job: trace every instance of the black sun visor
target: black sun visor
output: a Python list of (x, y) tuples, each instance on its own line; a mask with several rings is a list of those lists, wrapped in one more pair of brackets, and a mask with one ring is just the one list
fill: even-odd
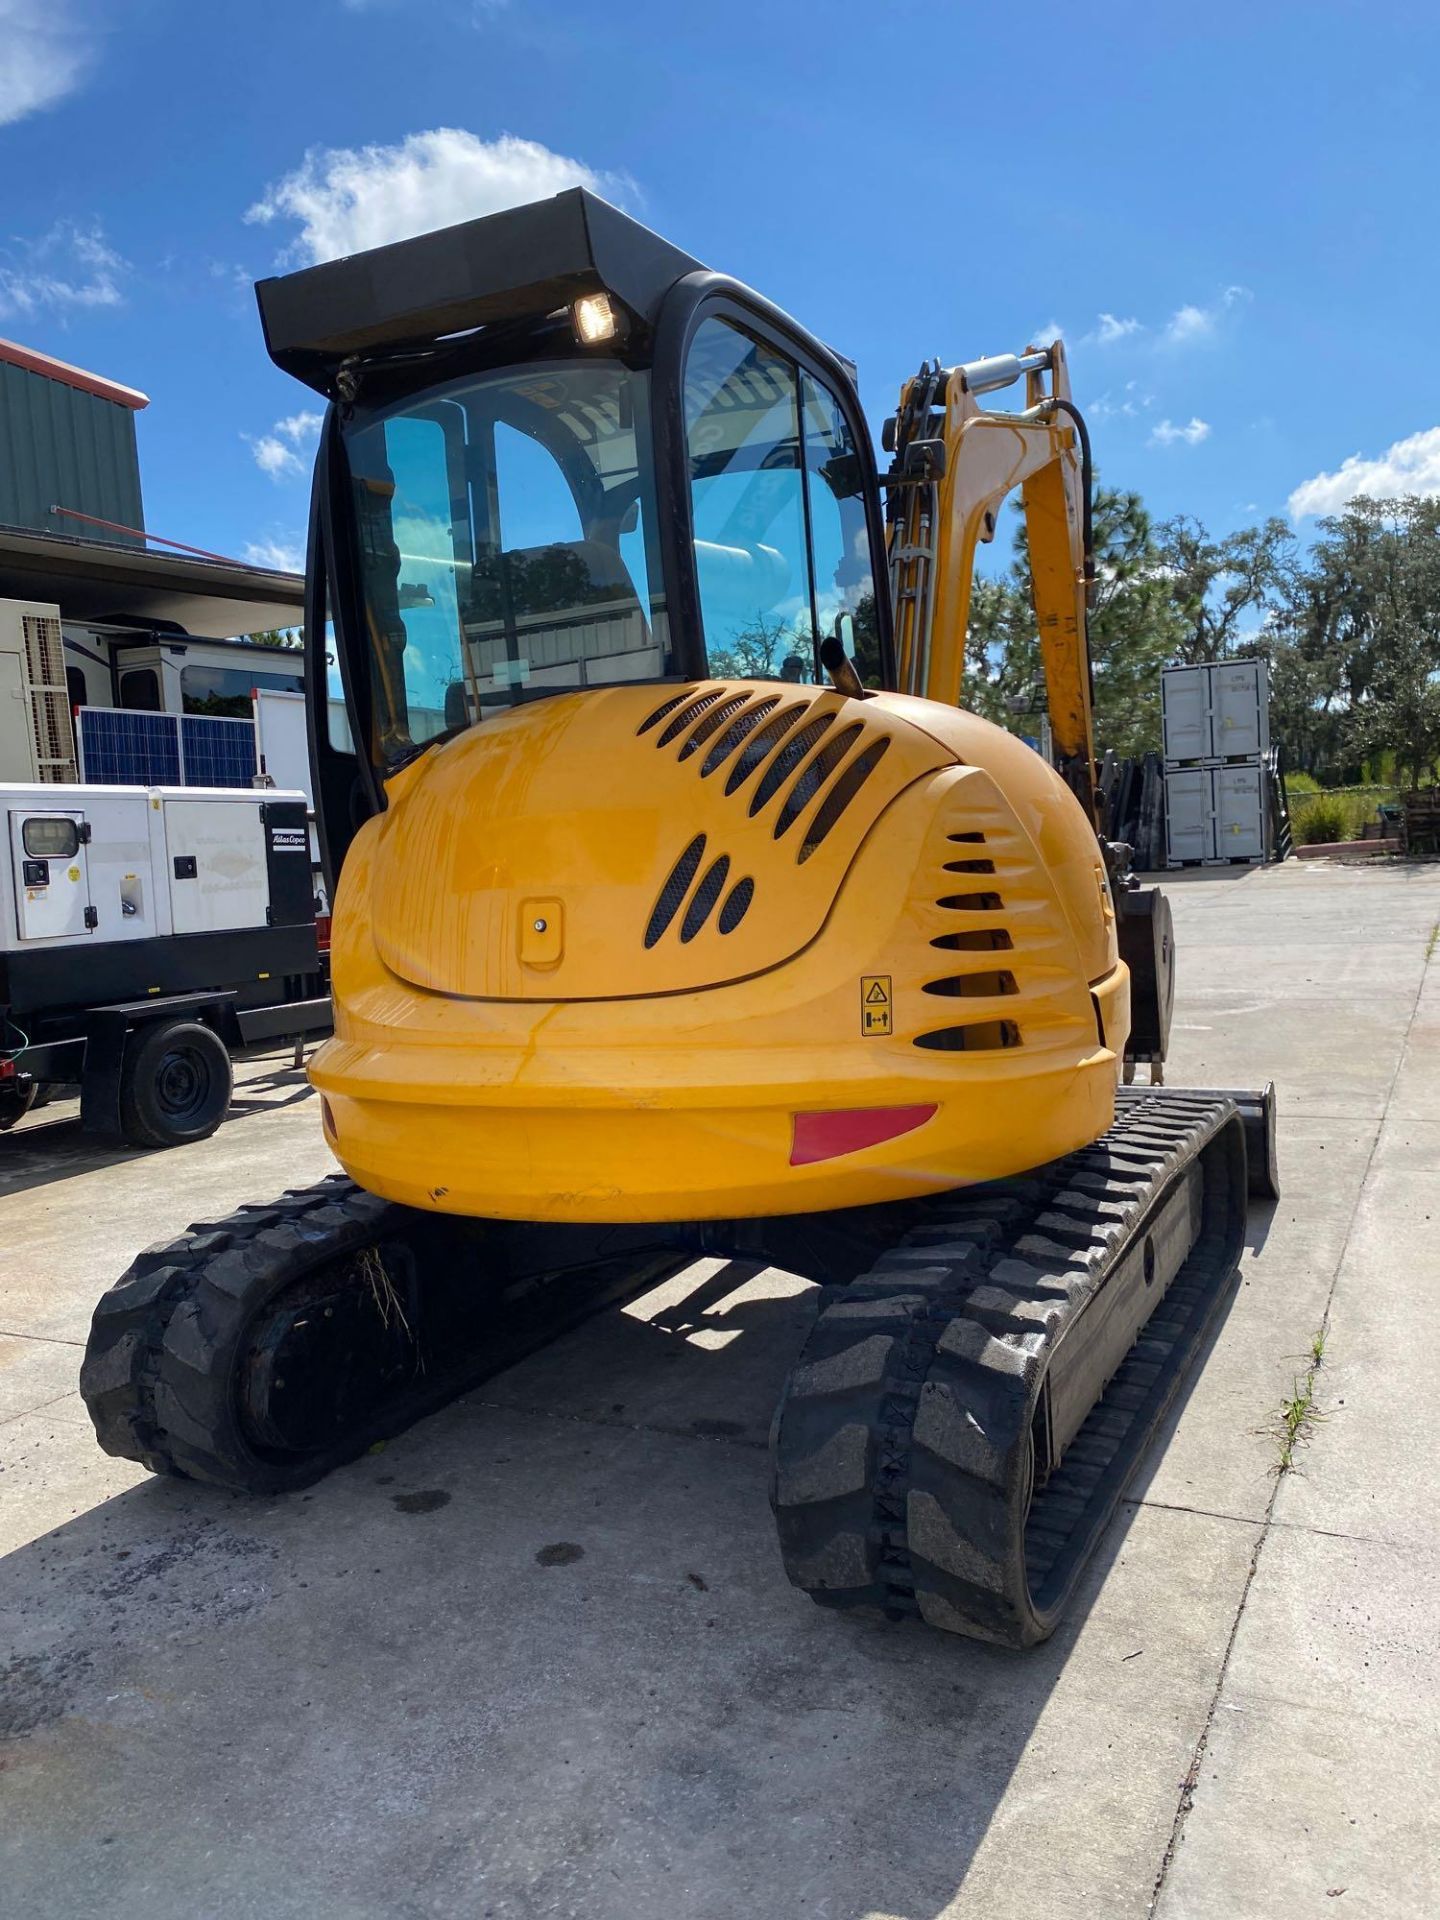
[(541, 201), (258, 283), (256, 292), (269, 355), (282, 369), (323, 394), (333, 395), (335, 370), (347, 357), (379, 347), (424, 343), (494, 322), (539, 317), (589, 294), (608, 291), (644, 321), (652, 323), (667, 290), (702, 264), (585, 189), (575, 188)]

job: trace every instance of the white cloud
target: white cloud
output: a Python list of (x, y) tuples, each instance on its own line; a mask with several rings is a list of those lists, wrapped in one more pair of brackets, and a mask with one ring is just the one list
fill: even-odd
[(1053, 319), (1037, 329), (1031, 329), (1030, 342), (1037, 348), (1047, 348), (1057, 340), (1062, 338), (1064, 330), (1058, 322)]
[(1133, 317), (1120, 318), (1108, 312), (1098, 314), (1096, 327), (1084, 337), (1087, 344), (1110, 345), (1144, 330), (1142, 322)]
[(23, 241), (0, 258), (0, 316), (30, 316), (47, 311), (63, 315), (72, 310), (119, 306), (123, 298), (121, 283), (129, 265), (106, 241), (98, 221), (85, 226), (64, 219), (35, 241)]
[(1140, 389), (1139, 381), (1129, 380), (1118, 395), (1108, 389), (1095, 400), (1087, 402), (1086, 411), (1090, 418), (1097, 421), (1116, 417), (1135, 418), (1154, 405), (1154, 395)]
[(247, 543), (243, 550), (243, 559), (251, 565), (283, 572), (304, 573), (305, 549), (303, 540), (298, 536), (278, 535)]
[(1177, 346), (1195, 343), (1213, 337), (1225, 313), (1251, 300), (1253, 296), (1245, 287), (1233, 284), (1226, 287), (1215, 302), (1207, 306), (1188, 304), (1181, 307), (1174, 313), (1163, 331), (1162, 338), (1166, 344)]
[(257, 436), (241, 435), (251, 448), (253, 458), (262, 471), (277, 481), (306, 471), (309, 456), (323, 420), (323, 415), (313, 411), (303, 410), (276, 422), (268, 433)]
[(281, 219), (297, 222), (299, 230), (282, 257), (291, 263), (318, 263), (549, 196), (570, 187), (583, 186), (617, 199), (634, 190), (628, 178), (602, 173), (533, 141), (506, 134), (488, 142), (463, 129), (440, 128), (407, 136), (399, 145), (310, 151), (299, 168), (271, 186), (245, 214), (246, 221), (268, 223)]
[(91, 64), (95, 34), (94, 26), (81, 30), (66, 0), (0, 0), (0, 125), (10, 124), (57, 104), (77, 87)]
[(1188, 424), (1176, 425), (1166, 418), (1157, 423), (1150, 435), (1150, 444), (1164, 446), (1182, 443), (1192, 446), (1198, 445), (1209, 437), (1211, 430), (1210, 424), (1193, 415)]
[(129, 263), (112, 249), (97, 220), (82, 228), (75, 221), (59, 221), (37, 240), (23, 240), (7, 253), (0, 253), (0, 317), (41, 313), (70, 313), (79, 307), (118, 307), (125, 297), (120, 283), (129, 271)]
[(1346, 458), (1336, 472), (1322, 472), (1301, 483), (1289, 496), (1288, 507), (1293, 520), (1336, 512), (1357, 495), (1386, 498), (1408, 494), (1440, 495), (1440, 425), (1397, 441), (1379, 455), (1371, 458), (1356, 454)]

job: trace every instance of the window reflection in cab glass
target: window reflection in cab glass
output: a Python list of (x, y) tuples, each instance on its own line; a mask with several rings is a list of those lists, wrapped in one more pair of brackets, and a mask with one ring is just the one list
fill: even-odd
[(345, 433), (358, 529), (375, 714), (375, 758), (396, 765), (423, 742), (541, 694), (665, 676), (671, 669), (658, 562), (646, 375), (614, 361), (547, 362), (466, 378), (382, 415), (357, 410)]
[(691, 342), (684, 383), (696, 571), (709, 672), (713, 675), (815, 682), (819, 676), (810, 587), (795, 369), (787, 360), (725, 321), (715, 318), (703, 320)]
[(852, 623), (851, 644), (856, 665), (865, 683), (878, 686), (881, 671), (869, 532), (865, 509), (864, 472), (849, 428), (833, 393), (806, 373), (802, 377), (806, 475), (811, 522), (817, 631), (822, 638), (836, 632), (839, 617), (848, 613)]

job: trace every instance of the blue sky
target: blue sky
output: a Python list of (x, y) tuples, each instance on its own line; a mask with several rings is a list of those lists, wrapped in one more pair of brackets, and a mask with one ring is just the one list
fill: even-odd
[(249, 283), (284, 266), (588, 181), (713, 266), (750, 281), (855, 359), (875, 425), (923, 355), (958, 361), (1061, 330), (1106, 482), (1138, 488), (1158, 516), (1189, 510), (1220, 531), (1267, 514), (1294, 515), (1302, 531), (1359, 489), (1440, 491), (1436, 219), (1440, 8), (1382, 0), (1174, 7), (1162, 1), (997, 6), (645, 0), (0, 0), (0, 333), (144, 389), (153, 402), (138, 422), (147, 519), (152, 530), (229, 554), (292, 559), (302, 543), (315, 400), (266, 361)]

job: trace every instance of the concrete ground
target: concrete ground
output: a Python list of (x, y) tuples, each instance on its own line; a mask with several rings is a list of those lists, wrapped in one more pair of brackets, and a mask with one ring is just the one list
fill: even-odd
[[(160, 1157), (94, 1148), (59, 1109), (0, 1141), (0, 1661), (0, 1910), (32, 1920), (586, 1915), (586, 1920), (910, 1920), (1080, 1917), (1404, 1919), (1439, 1912), (1440, 1431), (1434, 1418), (1434, 1311), (1440, 1284), (1440, 953), (1440, 868), (1291, 866), (1174, 876), (1181, 973), (1171, 1079), (1200, 1085), (1280, 1084), (1284, 1199), (1254, 1215), (1241, 1288), (1182, 1406), (1157, 1440), (1063, 1631), (1027, 1656), (822, 1613), (783, 1582), (766, 1501), (766, 1430), (774, 1397), (806, 1327), (808, 1287), (712, 1262), (595, 1321), (306, 1495), (259, 1503), (155, 1479), (97, 1452), (74, 1382), (93, 1300), (140, 1245), (327, 1170), (314, 1098), (279, 1053), (245, 1068), (231, 1121), (206, 1144)], [(1323, 1331), (1319, 1425), (1279, 1479), (1275, 1416)]]

